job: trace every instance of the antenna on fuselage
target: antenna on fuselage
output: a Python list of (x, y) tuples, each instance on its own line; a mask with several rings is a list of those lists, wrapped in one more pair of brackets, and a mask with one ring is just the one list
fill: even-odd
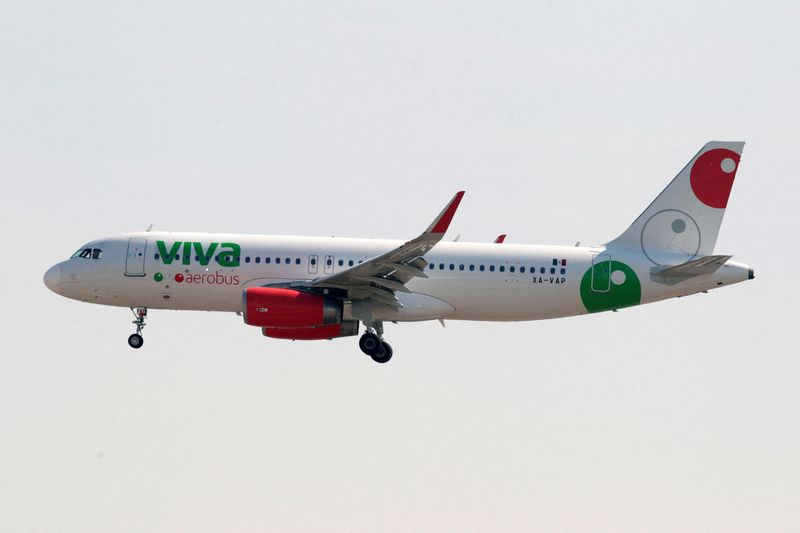
[(147, 228), (145, 231), (146, 232), (151, 232), (152, 228), (153, 228), (153, 224), (151, 223)]

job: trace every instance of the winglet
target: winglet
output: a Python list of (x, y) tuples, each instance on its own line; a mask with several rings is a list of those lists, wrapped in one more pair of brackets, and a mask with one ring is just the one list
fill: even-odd
[(465, 191), (459, 191), (448, 204), (427, 229), (425, 233), (440, 234), (444, 234), (447, 230), (462, 199)]
[(503, 243), (505, 240), (507, 236), (507, 234), (500, 234), (494, 241), (494, 243), (499, 244)]

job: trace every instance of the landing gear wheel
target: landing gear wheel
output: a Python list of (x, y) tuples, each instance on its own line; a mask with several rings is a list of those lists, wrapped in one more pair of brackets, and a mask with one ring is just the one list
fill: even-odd
[(367, 355), (371, 356), (378, 351), (381, 345), (381, 340), (378, 336), (371, 332), (367, 332), (360, 338), (359, 342), (359, 346), (362, 351)]
[(392, 348), (390, 344), (386, 342), (382, 342), (379, 346), (375, 353), (371, 354), (372, 359), (377, 363), (383, 364), (388, 362), (392, 358), (393, 352)]
[(144, 341), (142, 335), (135, 333), (130, 335), (128, 339), (128, 343), (130, 347), (136, 349), (141, 348)]
[(131, 308), (135, 318), (133, 323), (136, 327), (136, 332), (128, 337), (128, 343), (131, 348), (138, 349), (142, 346), (144, 341), (141, 332), (145, 325), (147, 313), (147, 309), (142, 307)]

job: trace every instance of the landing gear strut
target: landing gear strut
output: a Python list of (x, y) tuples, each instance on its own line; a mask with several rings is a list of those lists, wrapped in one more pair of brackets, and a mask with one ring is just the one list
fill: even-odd
[(145, 321), (147, 314), (147, 309), (143, 307), (136, 308), (130, 308), (136, 319), (132, 322), (136, 327), (136, 332), (128, 337), (128, 343), (130, 347), (136, 349), (141, 348), (144, 342), (141, 332), (145, 325)]
[(375, 323), (373, 327), (367, 326), (367, 332), (363, 335), (359, 341), (359, 347), (365, 354), (370, 356), (375, 362), (383, 364), (389, 361), (393, 355), (393, 351), (391, 345), (382, 339), (382, 323)]

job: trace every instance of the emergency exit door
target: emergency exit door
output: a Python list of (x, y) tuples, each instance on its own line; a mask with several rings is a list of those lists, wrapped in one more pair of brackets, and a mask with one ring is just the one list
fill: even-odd
[(606, 254), (598, 254), (593, 258), (592, 265), (591, 288), (592, 292), (597, 292), (604, 293), (610, 291), (611, 277), (611, 257)]

